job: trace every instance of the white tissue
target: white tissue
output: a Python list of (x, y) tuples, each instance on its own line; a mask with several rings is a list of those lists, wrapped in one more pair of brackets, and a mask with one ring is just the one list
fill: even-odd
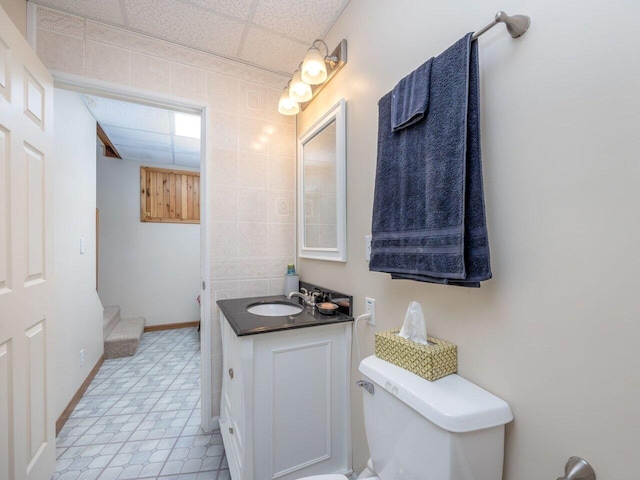
[(421, 306), (418, 302), (412, 301), (409, 305), (405, 317), (403, 325), (398, 334), (400, 336), (411, 341), (421, 344), (428, 345), (426, 323)]

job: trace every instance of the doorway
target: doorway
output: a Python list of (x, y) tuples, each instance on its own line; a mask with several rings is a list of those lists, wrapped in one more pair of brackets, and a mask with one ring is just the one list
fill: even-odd
[[(55, 87), (73, 91), (86, 98), (113, 105), (120, 103), (129, 106), (122, 114), (130, 120), (134, 117), (133, 111), (140, 111), (145, 108), (168, 112), (170, 125), (174, 130), (164, 134), (171, 136), (169, 143), (172, 147), (173, 170), (182, 168), (186, 171), (193, 171), (199, 168), (201, 181), (198, 186), (198, 194), (200, 218), (199, 239), (199, 278), (197, 290), (190, 300), (201, 322), (200, 349), (201, 365), (200, 372), (202, 429), (209, 432), (217, 427), (217, 418), (212, 416), (211, 385), (211, 309), (208, 288), (211, 268), (210, 243), (207, 225), (207, 204), (208, 194), (206, 186), (206, 156), (207, 106), (187, 103), (174, 99), (155, 97), (140, 93), (107, 88), (92, 84), (84, 78), (81, 83), (67, 82), (56, 82)], [(154, 161), (163, 157), (158, 153), (161, 149), (145, 148), (145, 142), (154, 138), (161, 141), (161, 137), (151, 130), (138, 129), (146, 132), (137, 140), (122, 129), (122, 125), (110, 125), (115, 128), (102, 128), (108, 133), (114, 133), (112, 142), (123, 157), (132, 157), (136, 153), (147, 151), (146, 157), (138, 157), (136, 168), (143, 166), (160, 169), (161, 165), (154, 165)], [(184, 131), (175, 130), (178, 126), (176, 119), (181, 116), (191, 119), (199, 118), (199, 138), (193, 133), (184, 135)], [(105, 232), (105, 211), (101, 209), (101, 232)], [(197, 168), (194, 163), (193, 147), (196, 143), (198, 147)], [(145, 215), (139, 205), (136, 210), (138, 215)], [(139, 182), (135, 188), (139, 199), (140, 193)], [(104, 287), (104, 276), (101, 276), (100, 288)], [(101, 241), (100, 248), (104, 253), (105, 245)], [(160, 222), (154, 226), (167, 227)], [(173, 227), (186, 226), (175, 223)], [(101, 271), (106, 265), (100, 265)], [(158, 268), (166, 267), (159, 264)], [(141, 226), (153, 225), (149, 223)]]
[[(122, 318), (146, 318), (146, 331), (193, 326), (200, 321), (198, 300), (200, 293), (200, 146), (200, 115), (84, 94), (80, 94), (81, 99), (98, 124), (98, 137), (105, 146), (99, 146), (97, 154), (97, 204), (101, 217), (98, 293), (104, 306), (119, 306)], [(105, 357), (109, 359), (108, 350), (105, 345)]]

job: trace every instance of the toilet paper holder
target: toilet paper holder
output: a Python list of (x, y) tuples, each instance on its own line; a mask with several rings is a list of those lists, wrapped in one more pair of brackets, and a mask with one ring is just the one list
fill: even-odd
[(556, 480), (596, 480), (596, 476), (594, 470), (587, 461), (579, 457), (570, 457), (565, 466), (565, 475)]

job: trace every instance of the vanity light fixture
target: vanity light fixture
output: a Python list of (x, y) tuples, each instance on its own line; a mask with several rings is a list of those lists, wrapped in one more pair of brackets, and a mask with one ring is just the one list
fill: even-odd
[[(285, 88), (278, 104), (279, 113), (285, 115), (295, 115), (305, 108), (307, 103), (311, 101), (315, 96), (347, 62), (346, 40), (342, 40), (330, 55), (324, 40), (316, 39), (307, 51), (304, 59)], [(324, 57), (319, 48), (321, 44), (325, 50)], [(285, 97), (285, 91), (289, 97), (290, 103)]]
[[(328, 63), (334, 66), (338, 61), (338, 56), (328, 56), (328, 48), (325, 42), (318, 38), (308, 50), (302, 65), (301, 76), (303, 81), (310, 85), (317, 85), (323, 83), (327, 78), (327, 68), (325, 63)], [(324, 57), (320, 52), (316, 44), (323, 44), (325, 51)]]
[(278, 104), (278, 112), (283, 115), (295, 115), (300, 112), (299, 104), (295, 101), (291, 99), (289, 90), (291, 81), (290, 80), (285, 88), (284, 88)]
[(299, 67), (295, 72), (289, 86), (289, 93), (292, 100), (299, 103), (303, 103), (309, 101), (313, 96), (311, 88), (309, 84), (302, 80), (300, 70), (302, 63)]

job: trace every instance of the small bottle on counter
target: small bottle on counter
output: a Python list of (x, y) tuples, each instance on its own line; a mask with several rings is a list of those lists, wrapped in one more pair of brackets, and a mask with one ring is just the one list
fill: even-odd
[(287, 296), (291, 292), (299, 292), (299, 275), (296, 273), (294, 264), (288, 264), (287, 269), (287, 273), (284, 278), (284, 295)]

